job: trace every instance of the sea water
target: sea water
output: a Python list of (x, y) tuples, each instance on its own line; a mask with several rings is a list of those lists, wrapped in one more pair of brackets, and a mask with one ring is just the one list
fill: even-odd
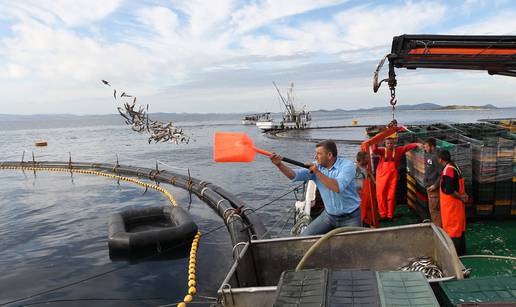
[[(107, 222), (110, 214), (134, 207), (167, 205), (167, 199), (153, 189), (146, 192), (138, 186), (102, 177), (80, 174), (2, 170), (0, 176), (0, 304), (18, 300), (12, 305), (42, 304), (46, 302), (65, 305), (102, 306), (153, 306), (180, 302), (187, 291), (187, 252), (178, 250), (163, 258), (148, 258), (143, 261), (110, 259), (107, 245)], [(258, 156), (253, 163), (214, 163), (212, 157), (213, 135), (215, 131), (241, 131), (250, 135), (256, 146), (299, 161), (312, 161), (315, 144), (297, 140), (269, 139), (253, 126), (241, 126), (240, 115), (211, 116), (189, 115), (176, 122), (193, 138), (189, 144), (147, 143), (147, 135), (136, 133), (118, 119), (90, 116), (75, 118), (56, 116), (5, 119), (0, 122), (0, 161), (59, 161), (118, 163), (126, 165), (166, 169), (212, 182), (240, 197), (249, 207), (258, 208), (297, 186), (277, 171), (266, 157)], [(196, 301), (210, 304), (232, 261), (230, 239), (220, 218), (205, 204), (194, 195), (169, 185), (163, 185), (172, 193), (180, 205), (190, 211), (201, 232), (205, 234), (201, 239), (198, 252)], [(516, 117), (516, 108), (477, 111), (401, 111), (396, 114), (400, 124), (473, 122), (480, 118)], [(291, 208), (300, 193), (291, 193), (258, 211), (271, 236), (287, 236), (292, 223)], [(390, 112), (370, 111), (351, 112), (338, 111), (334, 112), (314, 112), (312, 126), (351, 125), (353, 118), (360, 124), (385, 124), (392, 120)], [(307, 138), (364, 139), (364, 129), (311, 130), (301, 133), (300, 137)], [(353, 160), (358, 149), (357, 145), (338, 144), (339, 155)], [(35, 140), (47, 140), (48, 147), (34, 147)]]

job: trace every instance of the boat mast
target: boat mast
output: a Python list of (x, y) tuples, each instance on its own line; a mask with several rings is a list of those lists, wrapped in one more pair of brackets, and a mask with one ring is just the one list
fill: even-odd
[(288, 99), (288, 100), (284, 98), (275, 82), (274, 81), (272, 82), (278, 93), (289, 115), (292, 116), (294, 115), (293, 110), (293, 106), (291, 109), (290, 97), (288, 92), (287, 91)]

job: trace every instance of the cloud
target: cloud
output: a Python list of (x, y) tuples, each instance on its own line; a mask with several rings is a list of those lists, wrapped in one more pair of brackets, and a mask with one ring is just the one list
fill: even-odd
[(158, 6), (156, 7), (145, 8), (137, 12), (140, 21), (145, 25), (150, 26), (154, 30), (156, 35), (161, 36), (168, 38), (177, 36), (177, 32), (179, 23), (177, 14), (167, 8)]
[(247, 5), (232, 14), (232, 24), (237, 28), (239, 33), (244, 33), (261, 27), (281, 18), (307, 12), (312, 10), (340, 4), (346, 2), (341, 0), (320, 0), (316, 1), (312, 0), (300, 0), (296, 1), (284, 0), (269, 0)]
[[(468, 3), (473, 22), (466, 24), (448, 13), (461, 5), (448, 5), (444, 2), (404, 2), (380, 6), (373, 2), (357, 3), (337, 0), (263, 1), (242, 2), (237, 0), (191, 1), (170, 0), (159, 4), (116, 0), (102, 1), (42, 1), (2, 1), (0, 11), (0, 91), (8, 94), (6, 100), (20, 112), (68, 110), (92, 113), (113, 110), (109, 90), (99, 85), (99, 79), (109, 80), (118, 88), (127, 89), (139, 97), (151, 99), (154, 111), (216, 111), (257, 110), (263, 101), (274, 98), (271, 81), (287, 84), (294, 80), (298, 89), (316, 107), (330, 108), (344, 97), (359, 101), (361, 92), (371, 103), (379, 103), (379, 99), (371, 94), (371, 75), (379, 59), (389, 51), (392, 37), (405, 33), (427, 32), (437, 29), (449, 30), (466, 32), (487, 29), (495, 32), (512, 24), (515, 16), (511, 10), (488, 12)], [(92, 101), (85, 108), (84, 101)], [(422, 72), (421, 81), (427, 79)]]
[(512, 10), (513, 11), (504, 11), (484, 19), (480, 21), (462, 25), (454, 28), (450, 30), (450, 34), (460, 34), (465, 35), (469, 34), (500, 35), (516, 35), (516, 11)]
[(210, 34), (216, 33), (220, 33), (230, 28), (227, 22), (231, 12), (235, 9), (236, 1), (228, 0), (211, 1), (194, 0), (190, 1), (173, 1), (173, 7), (188, 16), (188, 23), (190, 31), (190, 34), (196, 37), (202, 37), (209, 38)]
[(35, 19), (50, 25), (55, 25), (60, 22), (69, 27), (85, 25), (102, 19), (111, 14), (120, 4), (122, 0), (79, 0), (75, 1), (59, 0), (35, 0), (33, 1), (7, 1), (3, 2), (0, 11), (5, 18), (26, 19)]
[(394, 36), (407, 33), (414, 33), (419, 32), (432, 25), (440, 23), (446, 16), (447, 7), (439, 2), (408, 2), (400, 6), (386, 5), (364, 5), (347, 10), (336, 14), (335, 20), (344, 34), (343, 40), (354, 43), (347, 49), (368, 48), (382, 45), (390, 45), (391, 39)]
[[(38, 79), (88, 81), (103, 75), (107, 78), (117, 78), (140, 79), (141, 77), (130, 76), (129, 72), (145, 74), (145, 56), (138, 49), (126, 44), (119, 44), (105, 45), (88, 37), (81, 37), (70, 31), (65, 29), (56, 30), (36, 21), (30, 20), (15, 24), (12, 28), (14, 37), (2, 39), (1, 44), (4, 48), (4, 52), (11, 66), (22, 68), (31, 72), (31, 78)], [(140, 65), (128, 68), (126, 64), (139, 62)]]

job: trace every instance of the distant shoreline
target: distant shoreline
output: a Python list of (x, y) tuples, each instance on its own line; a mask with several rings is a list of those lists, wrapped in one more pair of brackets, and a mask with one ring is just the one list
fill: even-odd
[(401, 111), (483, 111), (496, 110), (500, 108), (497, 108), (496, 109), (490, 108), (449, 108), (451, 109), (445, 108), (441, 108), (443, 109), (422, 109), (404, 110)]
[[(27, 114), (7, 114), (9, 113), (0, 114), (0, 120), (9, 120), (17, 119), (21, 120), (25, 119), (30, 120), (46, 120), (48, 117), (57, 120), (83, 119), (94, 118), (100, 120), (110, 117), (120, 117), (118, 113), (112, 112), (114, 113), (100, 114), (81, 114), (59, 113)], [(245, 112), (223, 113), (177, 113), (157, 112), (155, 113), (150, 113), (149, 115), (158, 119), (167, 118), (174, 118), (174, 120), (181, 120), (185, 117), (197, 116), (209, 118), (213, 118), (215, 120), (222, 118), (229, 118), (235, 116), (243, 116), (249, 114), (254, 114), (260, 112)], [(508, 109), (506, 110), (515, 110), (516, 107), (494, 107), (472, 106), (456, 107), (452, 108), (448, 107), (429, 108), (421, 107), (422, 108), (412, 107), (415, 105), (400, 105), (396, 107), (396, 111), (491, 111)], [(349, 110), (343, 109), (338, 109), (328, 110), (326, 109), (310, 110), (310, 112), (330, 113), (335, 112), (378, 112), (391, 111), (391, 107), (376, 107), (378, 108), (358, 109), (353, 109)], [(273, 114), (281, 114), (281, 112), (270, 112)]]

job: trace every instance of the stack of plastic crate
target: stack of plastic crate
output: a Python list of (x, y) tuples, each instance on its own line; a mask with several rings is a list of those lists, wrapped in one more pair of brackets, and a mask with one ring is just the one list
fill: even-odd
[(497, 158), (495, 192), (496, 193), (495, 200), (495, 208), (494, 212), (496, 216), (511, 216), (512, 196), (512, 189), (513, 167), (512, 163), (514, 152), (515, 141), (509, 138), (499, 137), (497, 144)]
[(512, 216), (516, 216), (516, 146), (513, 150), (513, 155), (512, 174), (512, 199), (511, 214)]
[[(456, 130), (446, 125), (432, 125), (430, 126), (422, 126), (412, 127), (410, 135), (415, 142), (424, 142), (427, 138), (432, 137), (436, 138), (437, 142), (437, 146), (439, 150), (449, 150), (453, 160), (461, 170), (465, 181), (466, 192), (471, 196), (472, 190), (472, 152), (470, 143), (460, 140)], [(415, 150), (407, 154), (407, 185), (408, 189), (407, 194), (407, 203), (423, 218), (428, 217), (428, 203), (426, 191), (424, 185), (425, 161), (430, 157), (422, 150)], [(467, 202), (466, 207), (466, 212), (468, 217), (473, 216), (474, 214), (473, 206)]]
[(425, 155), (423, 150), (414, 150), (407, 153), (407, 172), (406, 176), (407, 182), (407, 204), (423, 219), (429, 218), (428, 204), (428, 200), (425, 186), (424, 185), (425, 161)]
[[(507, 129), (503, 127), (484, 123), (477, 123), (473, 124), (454, 124), (453, 126), (460, 130), (462, 134), (460, 136), (461, 140), (471, 143), (472, 149), (473, 185), (473, 199), (474, 197), (476, 215), (483, 216), (490, 216), (495, 214), (501, 216), (505, 216), (510, 214), (510, 207), (512, 187), (508, 180), (512, 175), (512, 158), (509, 157), (514, 149), (514, 141), (504, 138), (508, 133)], [(499, 208), (495, 208), (498, 200)]]
[[(511, 139), (513, 142), (513, 148), (512, 169), (511, 178), (512, 180), (512, 187), (511, 189), (512, 193), (511, 214), (512, 216), (516, 216), (516, 133), (513, 133), (511, 129), (511, 132), (507, 133), (506, 138)], [(516, 119), (515, 121), (514, 119), (512, 123), (516, 124)]]

